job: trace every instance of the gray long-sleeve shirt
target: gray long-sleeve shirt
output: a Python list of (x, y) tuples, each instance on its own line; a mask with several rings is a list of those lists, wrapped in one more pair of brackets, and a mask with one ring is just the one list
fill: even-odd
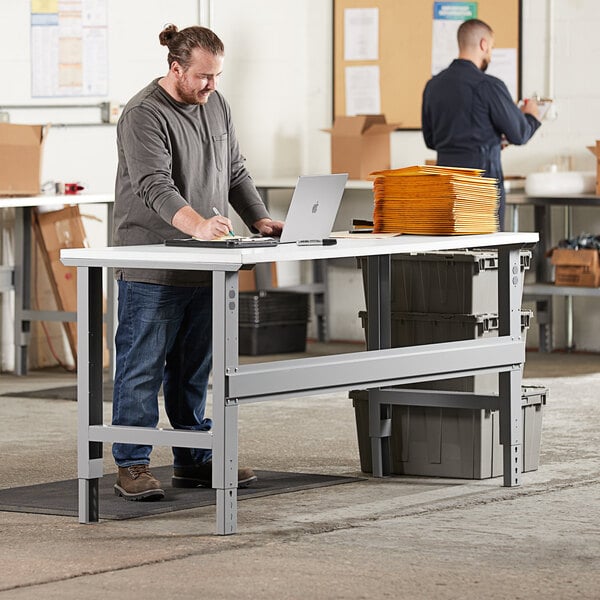
[[(159, 85), (157, 78), (128, 102), (117, 125), (118, 164), (115, 193), (113, 243), (119, 245), (158, 244), (167, 239), (187, 237), (171, 225), (172, 217), (183, 207), (189, 205), (205, 218), (213, 216), (213, 206), (223, 215), (228, 215), (229, 203), (249, 227), (259, 219), (269, 216), (244, 164), (231, 119), (230, 108), (221, 94), (214, 91), (205, 105), (190, 105), (177, 102)], [(173, 271), (142, 269), (116, 269), (115, 276), (119, 279), (167, 285), (208, 285), (212, 274), (199, 271)]]

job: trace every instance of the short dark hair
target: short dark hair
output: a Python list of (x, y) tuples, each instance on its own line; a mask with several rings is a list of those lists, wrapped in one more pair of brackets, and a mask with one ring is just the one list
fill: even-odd
[(478, 19), (470, 19), (463, 22), (458, 29), (457, 34), (458, 45), (460, 49), (472, 47), (477, 45), (482, 37), (486, 35), (493, 35), (493, 30), (488, 24)]
[(172, 24), (167, 24), (159, 35), (160, 44), (169, 48), (168, 61), (169, 68), (174, 61), (178, 63), (186, 70), (190, 64), (192, 51), (196, 48), (200, 48), (216, 56), (222, 56), (224, 53), (224, 46), (222, 42), (214, 32), (207, 28), (199, 26), (192, 26), (179, 31), (177, 27)]

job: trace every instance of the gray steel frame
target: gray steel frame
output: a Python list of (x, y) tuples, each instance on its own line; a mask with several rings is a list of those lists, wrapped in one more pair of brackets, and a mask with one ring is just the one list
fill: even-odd
[[(499, 247), (499, 337), (390, 349), (390, 255), (369, 257), (369, 337), (366, 351), (325, 357), (268, 362), (256, 365), (238, 365), (238, 265), (203, 265), (213, 271), (213, 429), (210, 433), (102, 425), (102, 265), (78, 267), (78, 330), (88, 334), (79, 336), (78, 429), (79, 521), (84, 524), (99, 520), (98, 480), (102, 475), (102, 442), (116, 441), (209, 448), (213, 451), (213, 487), (216, 491), (216, 532), (221, 535), (234, 534), (237, 528), (238, 409), (239, 404), (279, 398), (289, 398), (329, 391), (360, 388), (369, 390), (369, 416), (373, 455), (373, 475), (381, 477), (389, 470), (385, 459), (390, 433), (389, 413), (391, 404), (419, 404), (441, 406), (497, 408), (500, 412), (500, 434), (504, 449), (504, 486), (520, 486), (520, 459), (522, 434), (521, 371), (525, 358), (525, 342), (521, 331), (520, 244)], [(470, 375), (484, 372), (494, 372), (499, 374), (499, 395), (491, 396), (451, 392), (416, 392), (389, 388), (396, 384)]]

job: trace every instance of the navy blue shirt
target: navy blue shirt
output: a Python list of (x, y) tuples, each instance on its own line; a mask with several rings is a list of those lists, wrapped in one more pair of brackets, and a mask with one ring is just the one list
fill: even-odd
[(440, 72), (427, 83), (423, 93), (422, 114), (422, 132), (427, 147), (437, 151), (437, 164), (443, 166), (476, 168), (485, 170), (485, 176), (498, 179), (500, 191), (499, 219), (502, 227), (505, 202), (501, 161), (501, 144), (503, 135), (510, 144), (521, 145), (529, 140), (541, 124), (536, 118), (528, 114), (523, 114), (512, 99), (506, 86), (500, 79), (484, 73), (471, 60), (455, 59), (448, 68)]

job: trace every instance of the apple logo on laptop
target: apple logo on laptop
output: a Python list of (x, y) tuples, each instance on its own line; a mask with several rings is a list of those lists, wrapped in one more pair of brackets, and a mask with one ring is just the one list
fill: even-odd
[(318, 208), (318, 202), (314, 203), (316, 204), (313, 204), (312, 208), (312, 212), (313, 214), (317, 212)]

